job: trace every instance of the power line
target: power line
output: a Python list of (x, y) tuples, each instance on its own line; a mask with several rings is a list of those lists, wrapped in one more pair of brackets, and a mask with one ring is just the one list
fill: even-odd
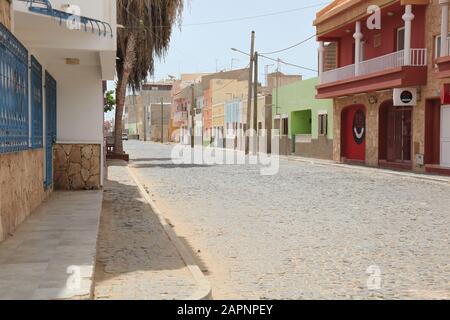
[(280, 59), (276, 59), (265, 56), (265, 55), (260, 54), (258, 55), (264, 58), (275, 62), (279, 62), (285, 65), (291, 66), (306, 70), (314, 72), (318, 72), (318, 70), (302, 66), (287, 62)]
[(269, 55), (284, 52), (299, 46), (316, 37), (316, 34), (313, 35), (300, 42), (288, 47), (284, 49), (279, 50), (265, 53), (261, 53), (267, 55)]
[(329, 4), (330, 2), (329, 0), (328, 2), (324, 2), (317, 4), (292, 9), (258, 15), (235, 18), (220, 20), (205, 22), (196, 23), (181, 25), (185, 27), (192, 26), (198, 26), (216, 24), (226, 23), (246, 20), (250, 20), (260, 18), (279, 15), (291, 13), (313, 8)]
[[(316, 4), (303, 7), (286, 10), (275, 12), (270, 13), (251, 16), (240, 17), (220, 20), (216, 20), (204, 22), (185, 24), (180, 25), (180, 27), (202, 26), (205, 25), (219, 24), (249, 20), (267, 17), (280, 15), (287, 14), (304, 10), (319, 7), (326, 5), (330, 3), (330, 1), (324, 2)], [(168, 28), (173, 27), (168, 25), (161, 25), (153, 27), (157, 28)], [(137, 26), (124, 26), (127, 28), (132, 29), (137, 29), (141, 27)], [(125, 9), (128, 13), (132, 15), (126, 7)], [(139, 18), (137, 22), (140, 22)]]

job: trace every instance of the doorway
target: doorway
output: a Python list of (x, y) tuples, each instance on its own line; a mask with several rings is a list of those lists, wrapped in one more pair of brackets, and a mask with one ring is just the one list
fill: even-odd
[(363, 162), (365, 161), (366, 137), (366, 109), (364, 105), (354, 105), (346, 108), (342, 111), (341, 118), (341, 155), (344, 161), (348, 160), (352, 161)]
[(441, 146), (441, 166), (450, 168), (450, 105), (443, 105), (441, 108), (441, 140), (440, 138)]
[(412, 164), (412, 107), (394, 107), (392, 99), (380, 105), (379, 117), (380, 121), (379, 132), (379, 158), (382, 160), (393, 163), (399, 163)]

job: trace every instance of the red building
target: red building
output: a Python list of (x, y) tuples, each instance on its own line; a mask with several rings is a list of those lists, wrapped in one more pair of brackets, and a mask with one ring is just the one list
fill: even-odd
[[(419, 171), (450, 172), (450, 108), (441, 104), (440, 95), (447, 97), (446, 77), (450, 78), (450, 62), (448, 41), (440, 41), (442, 35), (448, 40), (448, 1), (409, 0), (336, 0), (318, 13), (315, 23), (319, 45), (319, 73), (320, 83), (317, 87), (317, 98), (334, 98), (334, 122), (335, 137), (333, 156), (336, 161), (363, 163), (367, 165)], [(330, 62), (328, 48), (333, 48), (335, 68), (329, 70)]]

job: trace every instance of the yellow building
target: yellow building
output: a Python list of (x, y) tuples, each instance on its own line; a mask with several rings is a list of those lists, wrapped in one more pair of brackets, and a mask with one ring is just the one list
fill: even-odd
[(235, 79), (211, 79), (210, 82), (210, 86), (212, 102), (212, 128), (213, 136), (217, 137), (223, 136), (225, 132), (226, 125), (225, 114), (225, 103), (234, 99), (242, 99), (247, 96), (248, 92), (248, 81), (242, 81)]

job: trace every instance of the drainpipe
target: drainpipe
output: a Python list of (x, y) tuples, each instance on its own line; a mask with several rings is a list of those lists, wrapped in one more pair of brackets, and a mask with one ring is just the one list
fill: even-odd
[(319, 83), (322, 83), (322, 78), (324, 67), (324, 53), (325, 49), (324, 47), (324, 43), (325, 42), (321, 41), (319, 43), (319, 50), (318, 48), (319, 54), (319, 69), (318, 67), (319, 73)]
[(448, 35), (449, 13), (449, 0), (440, 0), (439, 3), (441, 6), (441, 36), (440, 53), (440, 57), (444, 57), (444, 56), (448, 55), (448, 39), (447, 41)]
[(404, 50), (404, 65), (409, 66), (407, 65), (411, 65), (411, 37), (412, 21), (415, 17), (413, 13), (412, 12), (412, 5), (406, 5), (405, 8), (405, 13), (402, 17), (405, 23), (405, 29)]
[(357, 76), (360, 74), (359, 67), (361, 59), (360, 55), (361, 53), (361, 41), (363, 37), (363, 35), (361, 32), (361, 23), (362, 22), (358, 21), (356, 23), (355, 32), (353, 36), (355, 40), (355, 76)]

